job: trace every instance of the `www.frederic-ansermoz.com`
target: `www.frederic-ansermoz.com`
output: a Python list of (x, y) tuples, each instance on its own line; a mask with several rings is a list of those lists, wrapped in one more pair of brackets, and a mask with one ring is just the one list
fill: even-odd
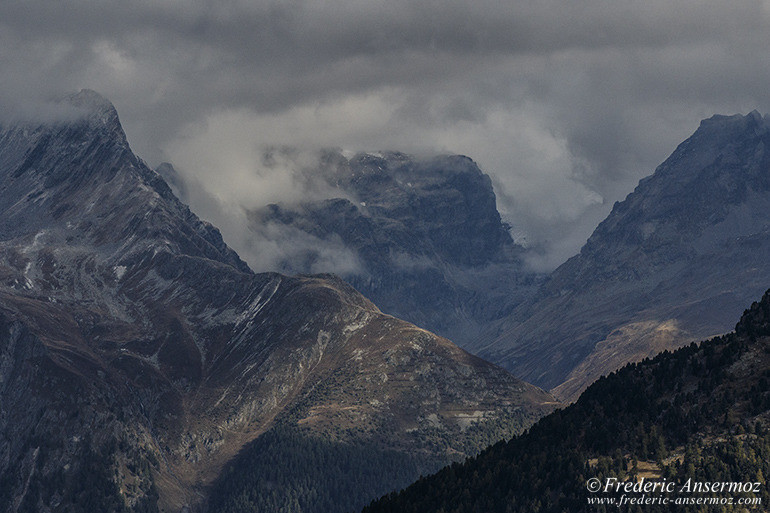
[(761, 507), (762, 499), (756, 495), (761, 493), (763, 482), (708, 482), (689, 479), (681, 483), (665, 480), (647, 480), (643, 478), (633, 481), (623, 481), (613, 477), (602, 479), (594, 478), (587, 480), (586, 487), (591, 494), (587, 499), (589, 506), (614, 506), (618, 508), (632, 506), (678, 506), (691, 505)]

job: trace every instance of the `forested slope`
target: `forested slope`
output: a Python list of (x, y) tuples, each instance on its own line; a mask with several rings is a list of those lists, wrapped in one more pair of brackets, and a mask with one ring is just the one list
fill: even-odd
[[(620, 499), (620, 493), (591, 493), (586, 489), (590, 479), (598, 478), (602, 491), (608, 477), (632, 481), (640, 477), (676, 482), (675, 492), (660, 495), (669, 499), (696, 498), (761, 501), (765, 508), (770, 498), (764, 480), (770, 470), (770, 435), (767, 428), (770, 405), (770, 292), (745, 312), (733, 333), (628, 366), (590, 386), (574, 405), (545, 417), (526, 433), (508, 442), (501, 442), (466, 463), (452, 465), (396, 494), (392, 494), (363, 509), (365, 513), (399, 512), (406, 513), (617, 511), (616, 506), (589, 504), (589, 498)], [(716, 494), (678, 493), (689, 478), (692, 482), (760, 482), (748, 493)], [(723, 511), (726, 505), (679, 505), (677, 511)], [(644, 504), (644, 512), (671, 511), (671, 504)], [(627, 511), (637, 511), (635, 504)]]

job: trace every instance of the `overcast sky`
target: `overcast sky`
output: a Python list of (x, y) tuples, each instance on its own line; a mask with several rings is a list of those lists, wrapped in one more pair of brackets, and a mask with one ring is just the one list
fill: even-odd
[[(0, 111), (11, 112), (44, 98), (92, 87), (116, 104), (133, 149), (153, 166), (167, 159), (222, 204), (253, 206), (291, 196), (291, 181), (259, 170), (261, 149), (266, 146), (335, 147), (350, 151), (397, 150), (418, 153), (463, 153), (474, 159), (494, 180), (499, 207), (508, 222), (540, 252), (534, 263), (542, 268), (554, 266), (576, 252), (615, 201), (620, 200), (707, 117), (715, 113), (770, 112), (770, 0), (525, 0), (521, 1), (397, 0), (372, 2), (355, 0), (216, 1), (150, 0), (141, 1), (0, 1)], [(206, 218), (220, 215), (203, 201), (195, 208)]]

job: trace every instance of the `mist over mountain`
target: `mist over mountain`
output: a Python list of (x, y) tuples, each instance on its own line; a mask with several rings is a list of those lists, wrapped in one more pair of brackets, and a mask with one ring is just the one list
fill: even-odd
[[(0, 125), (0, 506), (4, 510), (149, 511), (213, 508), (229, 512), (290, 507), (306, 512), (352, 510), (445, 464), (476, 453), (488, 443), (517, 434), (558, 404), (552, 396), (423, 328), (444, 330), (519, 374), (571, 400), (593, 380), (627, 362), (729, 330), (730, 317), (766, 286), (770, 240), (770, 119), (757, 114), (711, 117), (601, 223), (582, 250), (545, 280), (525, 268), (526, 250), (514, 241), (499, 214), (490, 179), (466, 156), (417, 157), (396, 153), (349, 155), (330, 150), (309, 158), (284, 147), (261, 156), (275, 179), (304, 188), (275, 202), (237, 203), (233, 223), (248, 242), (285, 272), (318, 272), (331, 265), (356, 288), (331, 275), (255, 274), (212, 225), (200, 220), (180, 199), (210, 193), (164, 164), (154, 171), (132, 153), (113, 105), (97, 94), (84, 89), (43, 121), (34, 116)], [(764, 300), (736, 338), (725, 338), (714, 354), (749, 359), (746, 337), (763, 336)], [(723, 360), (694, 350), (686, 354), (694, 379)], [(727, 402), (732, 385), (716, 380), (696, 387), (714, 387)], [(421, 328), (387, 314), (410, 316)], [(282, 178), (287, 162), (294, 163), (292, 176)], [(222, 208), (216, 197), (208, 196), (212, 208)], [(735, 415), (723, 412), (721, 428)], [(662, 380), (671, 365), (660, 364)]]
[[(0, 511), (178, 511), (202, 509), (221, 471), (252, 447), (274, 453), (285, 448), (286, 437), (337, 455), (350, 454), (350, 446), (371, 455), (354, 469), (340, 456), (326, 474), (344, 485), (355, 471), (375, 476), (354, 494), (344, 487), (326, 497), (327, 512), (350, 508), (523, 428), (556, 405), (552, 396), (465, 352), (447, 340), (383, 313), (349, 285), (330, 275), (290, 277), (274, 273), (255, 274), (223, 241), (218, 229), (201, 220), (176, 198), (168, 184), (131, 151), (113, 105), (93, 91), (85, 90), (64, 100), (78, 115), (46, 123), (28, 122), (0, 125)], [(281, 483), (279, 496), (272, 480), (263, 490), (266, 500), (292, 503), (313, 470), (313, 459), (301, 459)], [(248, 482), (251, 491), (261, 483)]]
[(623, 201), (615, 204), (610, 215), (597, 228), (579, 253), (553, 272), (534, 298), (517, 308), (499, 329), (496, 338), (478, 353), (505, 366), (516, 375), (550, 389), (554, 387), (561, 397), (573, 399), (592, 381), (626, 363), (714, 335), (727, 332), (743, 307), (768, 286), (770, 237), (770, 120), (755, 111), (745, 116), (715, 116), (703, 121), (697, 131), (681, 145)]
[(272, 243), (282, 251), (275, 264), (280, 271), (289, 273), (336, 272), (379, 306), (383, 311), (436, 332), (464, 346), (472, 342), (487, 323), (499, 319), (534, 291), (542, 276), (528, 270), (524, 260), (525, 249), (514, 242), (509, 227), (500, 219), (491, 181), (470, 158), (462, 156), (414, 157), (398, 153), (358, 154), (348, 158), (337, 152), (329, 151), (321, 155), (316, 166), (308, 170), (314, 180), (326, 182), (329, 199), (274, 203), (247, 211), (248, 226), (253, 235), (255, 249)]
[(502, 222), (491, 182), (472, 160), (459, 156), (417, 157), (396, 153), (346, 155), (331, 150), (310, 156), (286, 147), (263, 154), (261, 173), (275, 183), (281, 173), (291, 170), (287, 183), (301, 184), (293, 194), (280, 194), (274, 203), (265, 195), (229, 218), (238, 225), (235, 238), (248, 241), (244, 253), (287, 273), (337, 272), (387, 312), (428, 328), (546, 388), (556, 387), (563, 398), (574, 399), (590, 382), (624, 364), (691, 341), (725, 332), (744, 304), (766, 286), (762, 277), (768, 266), (761, 260), (767, 246), (768, 204), (765, 119), (755, 111), (747, 116), (716, 116), (708, 120), (623, 202), (619, 202), (577, 255), (554, 271), (546, 280), (529, 266), (539, 249), (520, 246), (511, 238), (511, 227)]

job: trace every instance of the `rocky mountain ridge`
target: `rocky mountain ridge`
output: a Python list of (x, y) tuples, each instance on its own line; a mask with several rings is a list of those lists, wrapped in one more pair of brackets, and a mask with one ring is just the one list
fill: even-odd
[(597, 228), (579, 253), (553, 272), (532, 300), (519, 306), (478, 354), (508, 368), (516, 375), (549, 389), (555, 387), (559, 396), (573, 401), (590, 382), (630, 361), (636, 361), (659, 352), (728, 331), (742, 308), (768, 286), (770, 239), (770, 121), (755, 111), (746, 116), (715, 116), (702, 122), (697, 131), (678, 148), (622, 202), (616, 203), (610, 215)]
[[(256, 274), (224, 243), (217, 229), (199, 219), (175, 197), (167, 184), (131, 152), (113, 106), (94, 92), (85, 90), (67, 99), (79, 115), (55, 123), (0, 126), (0, 492), (0, 509), (7, 511), (179, 511), (204, 508), (210, 485), (228, 461), (277, 422), (290, 422), (311, 435), (346, 443), (360, 439), (437, 466), (440, 460), (460, 457), (465, 447), (452, 441), (471, 426), (499, 423), (503, 429), (520, 429), (554, 406), (552, 397), (432, 334), (384, 314), (351, 287), (330, 275), (289, 277), (273, 273)], [(450, 441), (446, 446), (428, 443), (437, 432)], [(497, 432), (492, 428), (475, 439), (476, 444)]]

